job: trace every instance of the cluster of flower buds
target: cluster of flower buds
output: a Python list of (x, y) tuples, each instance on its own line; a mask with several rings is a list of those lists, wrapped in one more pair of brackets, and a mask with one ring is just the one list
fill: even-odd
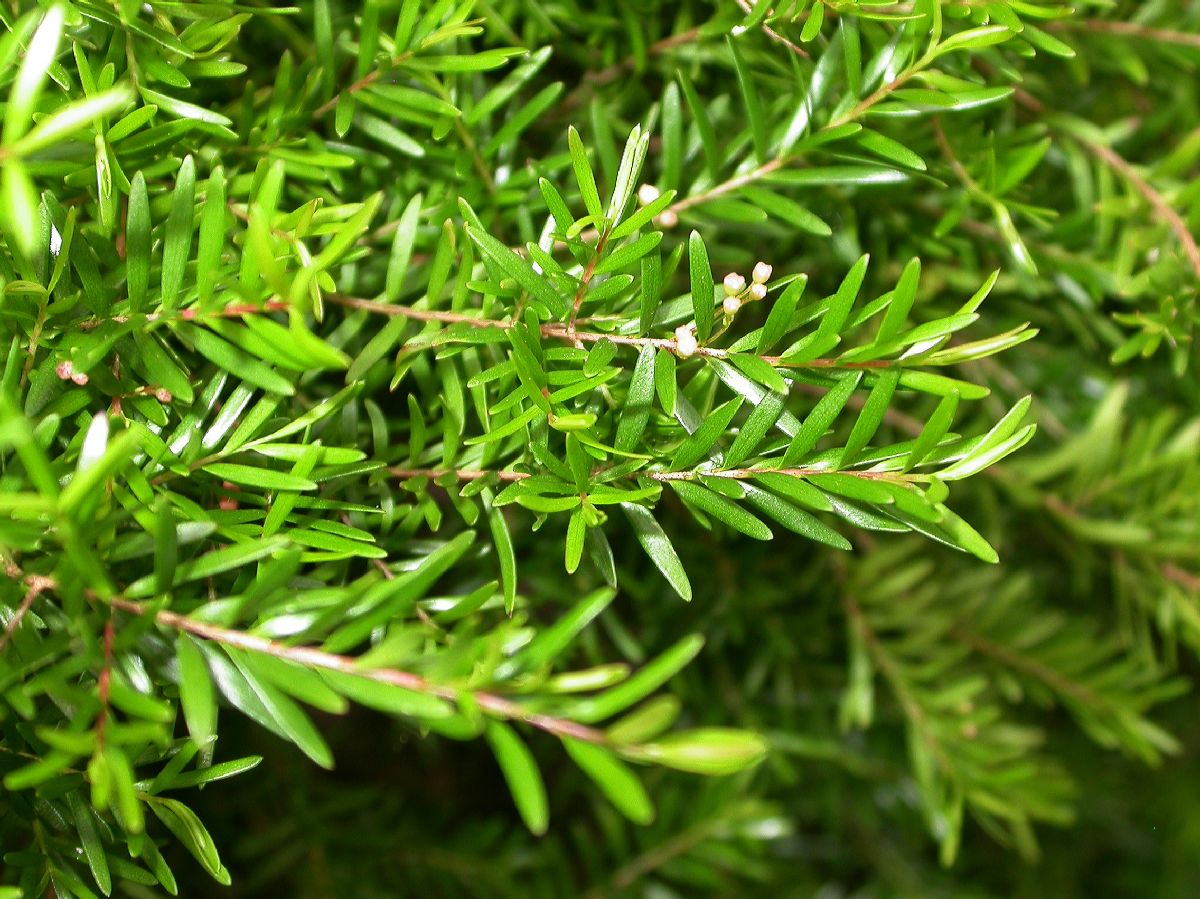
[(59, 363), (56, 367), (56, 376), (63, 380), (70, 380), (77, 385), (82, 386), (86, 385), (89, 380), (88, 375), (84, 372), (79, 372), (75, 371), (71, 362), (69, 360)]
[[(770, 264), (760, 261), (752, 269), (751, 282), (747, 287), (746, 277), (736, 272), (728, 273), (723, 280), (723, 288), (725, 295), (722, 307), (728, 317), (734, 316), (745, 301), (760, 301), (766, 298), (768, 292), (766, 285), (772, 274), (773, 268)], [(699, 350), (694, 323), (679, 326), (675, 331), (675, 353), (681, 358), (689, 358)]]
[(675, 331), (676, 354), (681, 358), (688, 358), (695, 354), (699, 347), (696, 335), (694, 331), (694, 325), (689, 324), (679, 326)]
[(767, 294), (766, 282), (770, 279), (773, 270), (771, 265), (761, 261), (755, 265), (752, 274), (752, 282), (747, 289), (745, 277), (737, 273), (728, 273), (724, 279), (723, 286), (726, 295), (722, 305), (726, 315), (734, 316), (748, 296), (749, 300), (760, 301), (766, 298)]

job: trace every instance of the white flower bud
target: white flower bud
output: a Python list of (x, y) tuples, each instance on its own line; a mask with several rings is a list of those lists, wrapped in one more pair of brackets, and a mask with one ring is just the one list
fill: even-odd
[(672, 229), (678, 225), (678, 215), (672, 210), (668, 208), (657, 217), (656, 221), (658, 225), (665, 229)]
[(639, 188), (637, 195), (639, 200), (643, 205), (647, 205), (658, 199), (660, 195), (658, 188), (650, 184), (642, 184)]
[(695, 354), (698, 348), (698, 343), (696, 337), (692, 332), (688, 325), (683, 325), (676, 329), (675, 333), (676, 349), (677, 355), (682, 358), (687, 358)]
[(725, 276), (723, 282), (725, 293), (729, 296), (734, 296), (740, 293), (746, 286), (745, 278), (741, 275), (736, 273), (730, 273)]
[(767, 289), (765, 284), (755, 282), (750, 288), (750, 296), (755, 300), (761, 301), (767, 297)]
[(740, 309), (742, 302), (737, 296), (727, 296), (723, 302), (723, 308), (726, 314), (732, 316)]
[(773, 270), (772, 266), (764, 262), (760, 261), (755, 266), (753, 270), (752, 277), (753, 281), (757, 284), (765, 284), (771, 277)]

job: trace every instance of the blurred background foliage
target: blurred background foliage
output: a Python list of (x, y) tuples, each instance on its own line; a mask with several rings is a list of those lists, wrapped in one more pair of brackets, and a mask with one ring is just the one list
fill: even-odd
[[(1200, 3), (1165, 0), (856, 0), (349, 2), (0, 2), (1, 328), (8, 344), (0, 409), (4, 649), (0, 659), (0, 895), (466, 896), (1183, 897), (1200, 890), (1195, 678), (1200, 640), (1200, 393), (1195, 373), (1200, 273)], [(824, 353), (843, 374), (865, 359), (957, 380), (855, 381), (822, 443), (788, 461), (850, 472), (757, 541), (740, 478), (700, 477), (720, 451), (772, 468), (840, 377), (787, 363), (855, 270), (863, 297)], [(687, 350), (691, 318), (703, 339), (725, 276), (762, 262), (775, 306), (803, 272), (806, 304), (787, 317), (769, 370)], [(580, 479), (580, 458), (616, 465), (634, 447), (638, 512), (592, 516), (520, 473)], [(668, 686), (607, 735), (589, 728), (610, 716), (565, 692), (564, 671), (604, 688), (657, 661), (665, 674), (611, 713)], [(387, 695), (310, 674), (353, 650), (374, 671), (418, 672)], [(583, 327), (657, 344), (659, 353), (570, 354), (580, 296)], [(853, 475), (872, 466), (916, 491), (899, 519)], [(269, 667), (245, 635), (324, 651), (314, 667)], [(747, 402), (685, 466), (674, 452), (736, 395)], [(768, 323), (750, 301), (716, 323), (724, 348)], [(612, 382), (542, 411), (539, 394), (599, 371)], [(734, 442), (783, 380), (787, 394), (750, 448)], [(603, 749), (600, 775), (558, 743), (576, 727)], [(506, 419), (479, 410), (505, 404), (537, 422), (484, 442)], [(596, 245), (669, 190), (620, 247)], [(698, 752), (648, 748), (677, 721)], [(634, 763), (654, 810), (621, 777), (618, 756)], [(912, 448), (950, 409), (930, 455)], [(625, 189), (618, 213), (591, 208)], [(506, 321), (490, 332), (452, 316)], [(622, 163), (644, 157), (635, 183)]]

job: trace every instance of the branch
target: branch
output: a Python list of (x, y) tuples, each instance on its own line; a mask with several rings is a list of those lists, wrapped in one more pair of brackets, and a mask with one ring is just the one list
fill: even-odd
[[(558, 105), (558, 113), (567, 112), (583, 103), (595, 88), (611, 82), (628, 71), (633, 70), (637, 62), (637, 57), (631, 55), (623, 61), (584, 76), (579, 86), (565, 97)], [(670, 36), (647, 47), (647, 55), (657, 55), (679, 46), (693, 42), (700, 35), (700, 28), (696, 27)]]
[(1193, 272), (1200, 279), (1200, 250), (1186, 223), (1159, 192), (1139, 174), (1135, 171), (1132, 165), (1108, 146), (1078, 138), (1076, 138), (1091, 154), (1102, 161), (1125, 178), (1150, 205), (1167, 224), (1182, 247)]
[[(377, 68), (364, 76), (341, 91), (335, 93), (332, 97), (313, 112), (313, 118), (320, 118), (336, 107), (343, 94), (353, 95), (371, 85), (386, 73), (383, 68)], [(403, 63), (413, 55), (412, 51), (407, 51), (392, 58), (388, 62), (388, 71)]]
[[(449, 324), (463, 324), (479, 328), (492, 328), (506, 330), (514, 326), (512, 319), (485, 319), (467, 313), (417, 309), (410, 306), (341, 295), (329, 294), (323, 298), (333, 304), (383, 315), (404, 317), (421, 321), (434, 321)], [(606, 340), (618, 345), (641, 347), (649, 346), (677, 353), (678, 345), (675, 338), (634, 337), (600, 332), (574, 331), (570, 325), (547, 323), (540, 328), (543, 337), (571, 342), (593, 343)], [(893, 362), (886, 360), (872, 360), (860, 362), (846, 362), (831, 358), (819, 358), (801, 361), (788, 361), (785, 356), (764, 355), (756, 357), (775, 367), (806, 369), (810, 368), (881, 369), (892, 367)], [(712, 347), (698, 347), (692, 355), (725, 360), (735, 354), (724, 349)]]
[[(811, 56), (802, 48), (775, 30), (764, 22), (760, 26), (763, 32), (770, 38), (786, 47), (798, 56), (807, 59)], [(737, 0), (738, 6), (747, 14), (751, 13), (753, 8), (749, 0)], [(806, 12), (805, 19), (809, 15)]]
[(24, 581), (28, 589), (22, 601), (0, 636), (0, 651), (4, 650), (36, 600), (45, 591), (55, 586), (53, 579), (38, 575), (31, 575)]
[[(887, 481), (895, 483), (906, 483), (926, 480), (925, 476), (895, 472), (860, 470), (844, 470), (816, 467), (794, 467), (790, 468), (744, 468), (720, 470), (701, 470), (669, 472), (635, 472), (625, 475), (621, 479), (632, 479), (643, 478), (659, 482), (680, 481), (690, 481), (705, 477), (739, 480), (751, 479), (767, 474), (778, 474), (793, 477), (808, 477), (833, 474), (837, 474), (869, 480)], [(389, 473), (400, 479), (423, 477), (434, 479), (451, 475), (462, 481), (473, 481), (493, 475), (501, 480), (513, 482), (527, 479), (533, 475), (517, 471), (457, 469), (422, 469), (390, 468)]]
[(1200, 34), (1146, 26), (1137, 23), (1129, 22), (1092, 19), (1069, 19), (1048, 24), (1046, 28), (1054, 30), (1077, 29), (1100, 33), (1107, 33), (1196, 48), (1200, 48)]
[[(1127, 180), (1142, 196), (1169, 227), (1182, 247), (1194, 274), (1200, 279), (1200, 249), (1187, 224), (1159, 192), (1136, 171), (1130, 163), (1109, 147), (1093, 142), (1075, 134), (1067, 133), (1066, 135)], [(1014, 99), (1033, 114), (1043, 116), (1046, 111), (1046, 105), (1021, 87), (1014, 87)], [(992, 71), (991, 67), (983, 60), (974, 60), (975, 67), (986, 74)]]
[(107, 600), (113, 607), (135, 615), (153, 614), (158, 625), (175, 630), (179, 630), (219, 644), (275, 657), (313, 668), (335, 671), (433, 696), (456, 704), (464, 693), (469, 693), (479, 707), (496, 717), (519, 721), (562, 738), (582, 740), (590, 743), (609, 746), (613, 745), (604, 732), (578, 723), (531, 711), (521, 704), (495, 694), (467, 691), (431, 682), (416, 674), (395, 669), (364, 669), (355, 658), (326, 652), (314, 648), (289, 645), (243, 632), (195, 620), (168, 610), (154, 611), (146, 605), (118, 597)]

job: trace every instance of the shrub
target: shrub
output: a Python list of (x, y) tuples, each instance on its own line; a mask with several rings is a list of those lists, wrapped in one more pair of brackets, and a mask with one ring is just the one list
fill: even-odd
[[(317, 0), (301, 3), (22, 1), (1, 7), (0, 314), (7, 352), (0, 389), (0, 622), (0, 836), (5, 854), (0, 897), (212, 894), (200, 872), (249, 895), (814, 895), (1012, 895), (1036, 869), (1010, 865), (991, 841), (1034, 861), (1046, 825), (1069, 825), (1079, 804), (1132, 797), (1093, 782), (1113, 751), (1151, 765), (1182, 748), (1167, 726), (1200, 642), (1200, 430), (1191, 367), (1200, 263), (1196, 70), (1200, 16), (1166, 4), (854, 0), (724, 3)], [(1194, 836), (1158, 851), (1164, 895), (1196, 874)], [(1096, 874), (1062, 848), (1042, 864), (1071, 896)], [(1086, 846), (1110, 846), (1111, 831), (1090, 823)]]

